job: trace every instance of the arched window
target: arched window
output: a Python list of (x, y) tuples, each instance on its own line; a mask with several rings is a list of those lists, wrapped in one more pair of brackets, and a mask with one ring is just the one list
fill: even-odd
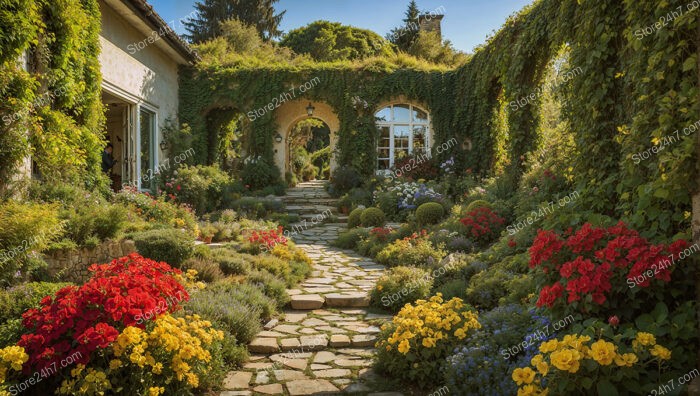
[(409, 154), (418, 155), (428, 153), (430, 148), (429, 113), (415, 106), (408, 104), (393, 104), (380, 109), (375, 115), (377, 119), (377, 126), (380, 132), (377, 148), (377, 170), (386, 170), (392, 167), (396, 161)]

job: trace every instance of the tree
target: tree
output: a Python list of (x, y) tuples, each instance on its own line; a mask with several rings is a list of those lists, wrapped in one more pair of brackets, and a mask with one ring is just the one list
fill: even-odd
[(280, 45), (291, 49), (298, 54), (307, 54), (317, 61), (354, 60), (379, 55), (394, 55), (392, 45), (384, 40), (381, 36), (371, 31), (341, 24), (336, 22), (316, 21), (308, 25), (291, 31), (281, 40)]
[(463, 64), (470, 59), (468, 55), (455, 49), (449, 40), (442, 41), (440, 35), (436, 32), (421, 31), (406, 52), (418, 58), (424, 59), (434, 63), (438, 63), (453, 66), (458, 66)]
[(403, 20), (404, 24), (403, 26), (392, 29), (388, 35), (386, 36), (387, 40), (396, 45), (401, 51), (407, 51), (417, 38), (419, 31), (419, 21), (420, 11), (415, 0), (411, 0), (405, 13), (405, 17)]
[(276, 14), (273, 5), (280, 0), (206, 0), (194, 3), (198, 15), (185, 22), (185, 27), (188, 32), (186, 36), (192, 43), (201, 43), (222, 35), (222, 23), (228, 20), (235, 19), (240, 20), (243, 24), (254, 26), (260, 36), (265, 40), (281, 36), (281, 32), (278, 28), (285, 11)]

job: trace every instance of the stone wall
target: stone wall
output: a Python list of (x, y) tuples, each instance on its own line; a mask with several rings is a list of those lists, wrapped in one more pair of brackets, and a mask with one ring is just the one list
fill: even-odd
[(94, 248), (68, 249), (55, 251), (43, 257), (48, 264), (48, 269), (50, 274), (60, 280), (78, 283), (82, 283), (89, 279), (89, 274), (88, 267), (92, 264), (96, 263), (100, 264), (107, 263), (117, 258), (136, 252), (135, 243), (130, 240), (123, 240), (119, 241), (109, 240)]

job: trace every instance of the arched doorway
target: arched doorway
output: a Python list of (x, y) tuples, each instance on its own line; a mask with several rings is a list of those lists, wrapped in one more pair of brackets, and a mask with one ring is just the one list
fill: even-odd
[[(292, 175), (289, 169), (290, 157), (289, 142), (291, 134), (297, 124), (308, 119), (317, 119), (322, 121), (328, 128), (330, 132), (330, 143), (327, 144), (330, 157), (329, 165), (331, 174), (337, 166), (337, 162), (335, 156), (335, 150), (338, 138), (337, 133), (340, 128), (340, 122), (338, 117), (333, 108), (329, 105), (323, 102), (310, 101), (304, 100), (295, 100), (293, 101), (288, 101), (275, 110), (275, 120), (278, 127), (277, 131), (273, 137), (273, 145), (275, 164), (288, 182)], [(325, 174), (320, 170), (318, 177)]]
[(286, 172), (289, 183), (313, 180), (328, 180), (330, 176), (331, 144), (331, 135), (329, 126), (319, 118), (307, 117), (296, 122), (291, 128), (287, 136), (287, 157)]

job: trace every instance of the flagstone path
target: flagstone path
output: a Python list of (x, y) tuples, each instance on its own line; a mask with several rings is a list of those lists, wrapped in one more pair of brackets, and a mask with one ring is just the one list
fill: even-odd
[[(280, 319), (272, 319), (248, 346), (252, 358), (239, 370), (228, 373), (220, 396), (256, 395), (324, 395), (353, 394), (379, 396), (402, 396), (396, 392), (372, 392), (382, 380), (371, 368), (375, 339), (382, 323), (391, 319), (390, 315), (373, 314), (366, 310), (369, 303), (368, 293), (385, 267), (350, 251), (337, 249), (329, 246), (346, 224), (334, 223), (305, 228), (292, 237), (298, 247), (306, 251), (313, 261), (313, 273), (298, 288), (288, 291), (292, 299), (291, 306)], [(311, 185), (316, 190), (318, 185)]]

